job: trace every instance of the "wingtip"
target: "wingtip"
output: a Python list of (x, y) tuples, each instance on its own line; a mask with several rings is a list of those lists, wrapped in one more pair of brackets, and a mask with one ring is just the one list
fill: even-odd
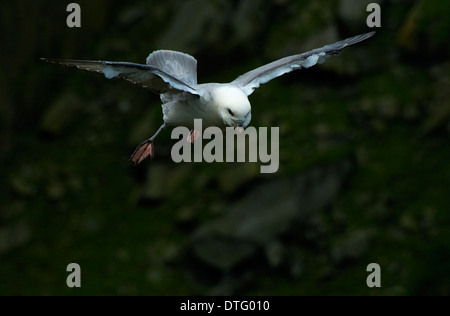
[(368, 32), (363, 35), (366, 35), (368, 37), (366, 38), (373, 37), (371, 36), (375, 35), (376, 31), (370, 31), (372, 32)]
[(376, 32), (377, 31), (372, 31), (370, 32), (363, 33), (354, 37), (358, 38), (365, 39), (372, 37)]
[(60, 63), (60, 60), (56, 59), (48, 58), (41, 57), (40, 59), (39, 57), (39, 60), (51, 63)]
[(373, 31), (369, 32), (361, 34), (348, 38), (347, 39), (342, 41), (344, 45), (342, 46), (345, 47), (349, 46), (363, 41), (373, 36), (376, 32), (377, 31)]

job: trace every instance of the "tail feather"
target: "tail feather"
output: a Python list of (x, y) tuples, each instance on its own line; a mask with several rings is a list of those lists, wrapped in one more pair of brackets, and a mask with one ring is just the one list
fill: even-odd
[(187, 54), (175, 51), (165, 50), (159, 50), (151, 53), (148, 57), (146, 61), (147, 65), (150, 65), (158, 67), (161, 70), (179, 79), (188, 84), (195, 85), (197, 84), (197, 60), (193, 57)]

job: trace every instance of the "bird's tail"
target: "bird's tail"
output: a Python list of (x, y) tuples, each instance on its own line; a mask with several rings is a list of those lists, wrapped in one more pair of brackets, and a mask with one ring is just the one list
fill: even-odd
[(165, 50), (159, 50), (154, 52), (153, 52), (148, 56), (146, 61), (147, 65), (155, 66), (161, 70), (179, 79), (188, 84), (197, 85), (197, 60), (193, 57), (187, 54), (175, 51)]

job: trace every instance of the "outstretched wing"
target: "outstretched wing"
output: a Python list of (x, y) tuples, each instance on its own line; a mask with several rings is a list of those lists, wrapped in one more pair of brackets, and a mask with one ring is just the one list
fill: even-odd
[(296, 55), (289, 56), (275, 61), (255, 69), (244, 74), (235, 79), (232, 83), (240, 87), (248, 95), (249, 95), (262, 84), (291, 71), (298, 69), (311, 67), (318, 63), (322, 63), (329, 57), (337, 54), (344, 48), (348, 46), (362, 41), (373, 36), (376, 32), (371, 32), (352, 37), (311, 51)]
[(102, 73), (109, 79), (117, 77), (127, 80), (133, 83), (152, 90), (158, 93), (175, 92), (188, 92), (192, 94), (199, 95), (199, 93), (196, 88), (169, 74), (152, 65), (147, 65), (125, 62), (96, 61), (84, 60), (77, 60), (55, 59), (41, 58), (41, 60), (53, 63), (76, 67), (80, 69)]

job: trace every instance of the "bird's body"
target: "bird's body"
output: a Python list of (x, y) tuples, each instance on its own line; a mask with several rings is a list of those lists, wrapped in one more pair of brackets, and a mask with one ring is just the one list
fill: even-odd
[(138, 164), (149, 155), (153, 157), (154, 151), (153, 139), (167, 126), (183, 126), (194, 129), (194, 119), (202, 119), (202, 127), (216, 126), (221, 128), (232, 127), (242, 129), (247, 127), (251, 119), (251, 108), (248, 96), (262, 84), (291, 71), (302, 68), (308, 68), (318, 63), (322, 63), (325, 59), (338, 53), (345, 47), (359, 42), (373, 36), (374, 32), (359, 35), (301, 54), (286, 57), (252, 70), (240, 76), (230, 83), (215, 83), (197, 84), (197, 62), (194, 57), (184, 53), (166, 50), (159, 50), (149, 54), (145, 65), (126, 62), (75, 60), (43, 59), (43, 60), (103, 73), (108, 79), (117, 77), (122, 78), (159, 93), (162, 100), (163, 124), (153, 136), (140, 144), (129, 159)]
[[(202, 119), (203, 127), (216, 126), (222, 128), (235, 125), (245, 128), (249, 123), (251, 118), (250, 107), (250, 103), (246, 94), (240, 89), (230, 84), (209, 83), (207, 84), (201, 84), (197, 86), (197, 90), (212, 91), (209, 95), (202, 98), (197, 97), (187, 93), (183, 93), (174, 95), (161, 95), (163, 118), (165, 124), (171, 126), (184, 126), (193, 129), (194, 119)], [(236, 117), (235, 120), (236, 124), (231, 121), (232, 117)], [(226, 114), (221, 112), (226, 110)], [(222, 100), (226, 101), (225, 105)], [(233, 116), (228, 111), (232, 112)]]

